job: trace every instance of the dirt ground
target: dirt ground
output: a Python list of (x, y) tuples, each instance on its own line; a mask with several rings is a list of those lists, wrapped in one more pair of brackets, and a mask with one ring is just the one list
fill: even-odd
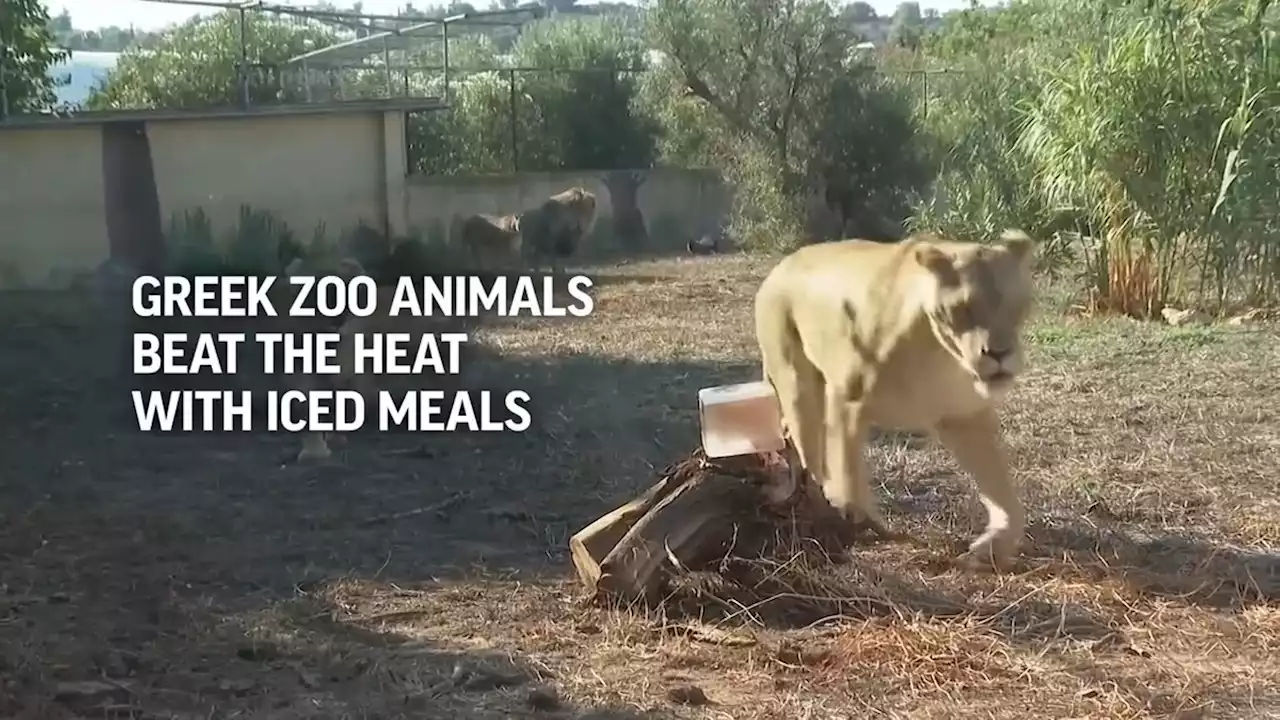
[(534, 430), (522, 435), (355, 435), (324, 465), (288, 463), (298, 439), (264, 434), (144, 436), (133, 430), (125, 383), (106, 370), (108, 324), (70, 311), (67, 299), (9, 298), (0, 316), (0, 718), (63, 718), (670, 718), (1053, 717), (1280, 718), (1280, 334), (1275, 326), (1170, 328), (1121, 320), (1072, 320), (1050, 292), (1029, 334), (1031, 365), (1005, 412), (1005, 426), (1031, 516), (1028, 547), (1016, 573), (961, 571), (949, 561), (983, 522), (969, 483), (940, 448), (917, 438), (882, 437), (871, 452), (879, 496), (890, 522), (919, 539), (858, 545), (844, 564), (808, 568), (813, 584), (746, 603), (708, 591), (701, 616), (687, 607), (649, 612), (588, 606), (572, 574), (566, 537), (643, 488), (697, 444), (696, 389), (756, 377), (749, 299), (766, 265), (759, 260), (721, 257), (631, 263), (592, 270), (602, 281), (592, 318), (494, 322), (477, 331), (491, 352), (468, 369), (472, 387), (523, 387), (535, 397)]

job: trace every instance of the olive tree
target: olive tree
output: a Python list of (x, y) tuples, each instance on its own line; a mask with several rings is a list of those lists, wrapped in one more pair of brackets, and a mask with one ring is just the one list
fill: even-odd
[[(840, 209), (842, 223), (887, 229), (873, 234), (898, 235), (883, 214), (887, 209), (901, 215), (907, 204), (902, 201), (930, 178), (931, 170), (916, 148), (917, 125), (910, 105), (897, 89), (863, 66), (853, 50), (858, 38), (830, 4), (821, 0), (791, 0), (781, 4), (764, 0), (652, 0), (646, 8), (650, 41), (669, 61), (663, 119), (683, 128), (698, 114), (715, 118), (686, 142), (703, 148), (734, 186), (735, 200), (731, 230), (745, 246), (789, 247), (807, 239), (805, 204), (815, 191)], [(649, 94), (660, 98), (664, 92), (655, 88)], [(666, 141), (668, 147), (680, 146), (681, 141)]]
[(10, 113), (38, 112), (52, 107), (56, 100), (54, 89), (57, 83), (49, 74), (49, 68), (69, 58), (69, 53), (56, 47), (50, 28), (49, 13), (42, 0), (4, 0), (0, 5), (0, 119)]

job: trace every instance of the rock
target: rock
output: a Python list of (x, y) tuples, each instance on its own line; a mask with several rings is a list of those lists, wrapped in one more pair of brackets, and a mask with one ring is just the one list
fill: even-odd
[(1252, 325), (1262, 321), (1265, 312), (1260, 308), (1256, 308), (1235, 316), (1227, 320), (1227, 324), (1233, 326), (1239, 326)]
[(705, 693), (700, 687), (690, 684), (685, 684), (672, 687), (668, 689), (667, 694), (668, 699), (677, 704), (690, 705), (705, 705), (711, 702)]
[(561, 704), (560, 699), (554, 688), (544, 686), (531, 689), (526, 698), (526, 702), (532, 709), (543, 711), (552, 711), (558, 709)]
[(1169, 325), (1176, 327), (1194, 324), (1202, 324), (1208, 321), (1207, 316), (1199, 311), (1194, 309), (1186, 309), (1180, 310), (1169, 307), (1164, 307), (1161, 312), (1162, 316)]
[(264, 644), (257, 644), (242, 646), (237, 649), (236, 653), (239, 658), (247, 661), (264, 662), (274, 659), (279, 655), (278, 650), (274, 645), (268, 643)]
[(482, 667), (469, 667), (459, 662), (454, 668), (450, 682), (466, 691), (486, 691), (518, 686), (527, 682), (528, 678), (516, 671), (503, 671)]

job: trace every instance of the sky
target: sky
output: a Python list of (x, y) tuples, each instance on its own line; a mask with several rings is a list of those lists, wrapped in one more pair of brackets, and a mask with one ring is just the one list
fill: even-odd
[[(183, 21), (200, 12), (211, 12), (210, 8), (177, 5), (141, 0), (47, 0), (51, 15), (60, 14), (64, 9), (70, 12), (75, 28), (90, 29), (111, 25), (126, 27), (131, 25), (139, 29), (150, 30)], [(403, 6), (405, 0), (363, 0), (363, 11), (376, 14), (395, 14), (397, 9)], [(933, 8), (942, 12), (967, 6), (967, 0), (920, 0), (921, 9)], [(898, 4), (898, 0), (868, 0), (881, 15), (891, 14)], [(309, 0), (273, 0), (272, 4), (305, 6), (315, 4)], [(339, 0), (332, 4), (342, 7), (352, 3)], [(418, 1), (417, 5), (421, 7), (437, 3)], [(477, 6), (487, 6), (488, 2), (472, 2)]]

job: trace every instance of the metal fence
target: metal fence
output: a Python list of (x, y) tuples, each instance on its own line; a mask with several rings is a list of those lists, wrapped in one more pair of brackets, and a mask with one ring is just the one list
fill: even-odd
[[(229, 2), (222, 0), (135, 0), (141, 2), (219, 11), (216, 21), (230, 25), (224, 30), (238, 35), (234, 61), (234, 85), (206, 102), (241, 107), (287, 104), (329, 104), (355, 100), (392, 99), (422, 100), (424, 106), (447, 107), (465, 93), (488, 104), (489, 122), (480, 151), (469, 153), (466, 163), (469, 172), (508, 172), (558, 169), (545, 147), (567, 132), (540, 102), (533, 87), (548, 77), (599, 79), (601, 93), (615, 89), (623, 78), (634, 78), (642, 68), (587, 69), (581, 68), (478, 67), (458, 58), (458, 40), (484, 35), (500, 53), (515, 44), (524, 25), (544, 15), (544, 6), (534, 1), (514, 8), (437, 17), (390, 15), (278, 5), (261, 1)], [(429, 172), (452, 172), (440, 138), (431, 136), (433, 110), (411, 113), (408, 140), (411, 166)], [(914, 98), (918, 111), (927, 117), (936, 94), (956, 70), (884, 69), (875, 72), (897, 77)], [(302, 44), (282, 56), (279, 37), (257, 37), (282, 23), (291, 25), (290, 42)], [(5, 93), (0, 92), (0, 119), (4, 118)], [(481, 85), (481, 93), (469, 93), (472, 84)], [(3, 84), (4, 63), (0, 61), (0, 88)]]
[[(546, 13), (542, 5), (532, 1), (516, 8), (441, 16), (380, 14), (279, 5), (261, 1), (231, 2), (220, 0), (135, 0), (149, 3), (217, 11), (217, 21), (233, 23), (232, 32), (238, 35), (233, 84), (224, 100), (242, 108), (270, 104), (330, 103), (348, 100), (426, 98), (446, 99), (450, 93), (452, 62), (450, 57), (451, 41), (482, 34), (501, 44), (511, 44), (518, 35), (522, 26)], [(315, 39), (336, 40), (300, 47), (291, 57), (262, 57), (263, 38), (255, 38), (255, 32), (270, 28), (254, 20), (264, 17), (311, 31)], [(11, 114), (5, 71), (13, 65), (11, 54), (0, 37), (0, 119)], [(71, 112), (81, 108), (57, 107), (54, 112)]]
[[(459, 127), (448, 123), (450, 116), (432, 113), (410, 113), (409, 150), (411, 167), (429, 174), (492, 173), (559, 170), (562, 154), (552, 149), (559, 143), (573, 143), (571, 137), (577, 130), (563, 112), (582, 111), (579, 105), (547, 102), (557, 81), (578, 85), (576, 93), (618, 98), (612, 109), (628, 113), (620, 87), (627, 80), (635, 80), (644, 68), (609, 68), (478, 67), (451, 69), (453, 79), (450, 98), (453, 110), (465, 112), (464, 104), (484, 104), (484, 113), (468, 113), (468, 121), (483, 123), (483, 127)], [(441, 150), (440, 146), (466, 145), (466, 161), (449, 155), (449, 149)], [(595, 123), (610, 127), (621, 123), (625, 118), (597, 117)], [(438, 134), (447, 130), (462, 132), (461, 136), (443, 138)], [(595, 110), (611, 108), (611, 103), (592, 104)]]
[[(467, 68), (452, 55), (458, 41), (471, 36), (486, 36), (500, 51), (513, 45), (524, 25), (546, 14), (545, 6), (534, 0), (510, 9), (484, 11), (446, 16), (394, 15), (282, 5), (256, 0), (235, 3), (228, 0), (133, 0), (152, 5), (189, 7), (198, 12), (218, 11), (218, 20), (233, 25), (226, 29), (237, 35), (234, 87), (218, 100), (245, 108), (255, 105), (290, 103), (326, 103), (357, 99), (396, 98), (452, 98), (453, 82), (462, 74), (491, 71), (505, 73), (513, 95), (518, 91), (519, 79), (533, 73), (601, 72), (593, 69)], [(270, 32), (270, 25), (283, 22), (303, 30), (304, 43), (316, 42), (315, 46), (298, 47), (290, 57), (279, 57), (279, 51), (264, 59), (263, 46), (274, 39), (255, 37), (255, 32)], [(5, 71), (14, 61), (0, 37), (0, 118), (9, 108)], [(949, 71), (912, 71), (919, 79), (927, 113), (931, 76)], [(254, 20), (267, 16), (274, 22), (265, 25)]]
[[(560, 156), (538, 151), (566, 134), (566, 128), (555, 126), (555, 120), (538, 101), (545, 99), (531, 93), (533, 81), (548, 76), (601, 78), (602, 90), (616, 86), (625, 78), (636, 78), (645, 68), (622, 68), (608, 69), (507, 67), (503, 68), (451, 68), (453, 79), (451, 101), (460, 100), (459, 94), (467, 91), (469, 82), (482, 86), (470, 101), (487, 103), (488, 135), (471, 139), (467, 161), (463, 167), (439, 147), (458, 138), (441, 139), (431, 131), (430, 125), (443, 119), (430, 113), (411, 113), (409, 136), (410, 166), (426, 174), (485, 173), (558, 170)], [(947, 69), (872, 69), (880, 76), (893, 79), (910, 97), (918, 113), (926, 118), (939, 95), (946, 92), (950, 79), (963, 76), (963, 71)]]

